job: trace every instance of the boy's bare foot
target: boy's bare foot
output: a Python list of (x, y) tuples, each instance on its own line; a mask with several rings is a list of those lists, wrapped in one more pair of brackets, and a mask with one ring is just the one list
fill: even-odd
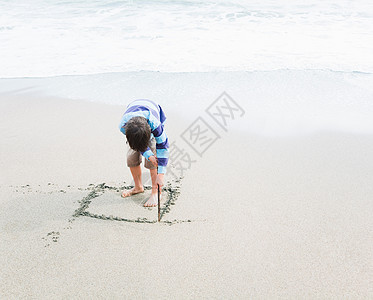
[(121, 197), (125, 198), (139, 193), (143, 193), (144, 192), (144, 188), (143, 187), (141, 188), (134, 188), (130, 190), (124, 190), (121, 195)]
[(158, 201), (157, 194), (158, 193), (152, 193), (149, 199), (144, 203), (144, 207), (153, 207), (157, 206)]

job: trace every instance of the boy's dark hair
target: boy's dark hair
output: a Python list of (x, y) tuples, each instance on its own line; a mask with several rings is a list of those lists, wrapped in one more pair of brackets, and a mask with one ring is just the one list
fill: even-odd
[(142, 117), (133, 117), (126, 123), (125, 127), (125, 132), (127, 139), (130, 148), (136, 151), (145, 152), (148, 147), (149, 142), (151, 133), (151, 130), (149, 125), (147, 122), (146, 118)]

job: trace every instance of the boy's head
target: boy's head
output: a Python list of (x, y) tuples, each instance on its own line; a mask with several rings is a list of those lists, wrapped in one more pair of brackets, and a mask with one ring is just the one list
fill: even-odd
[(128, 143), (131, 149), (142, 152), (146, 151), (150, 139), (151, 131), (149, 124), (147, 122), (146, 118), (142, 117), (133, 117), (126, 123), (125, 127), (125, 131)]

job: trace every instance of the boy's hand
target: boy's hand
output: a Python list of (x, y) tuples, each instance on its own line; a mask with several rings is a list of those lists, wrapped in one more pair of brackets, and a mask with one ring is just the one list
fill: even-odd
[(151, 156), (148, 158), (151, 163), (156, 167), (158, 166), (157, 158), (153, 155), (154, 156)]
[(156, 183), (158, 186), (159, 184), (160, 190), (161, 190), (164, 184), (164, 174), (161, 173), (157, 174)]

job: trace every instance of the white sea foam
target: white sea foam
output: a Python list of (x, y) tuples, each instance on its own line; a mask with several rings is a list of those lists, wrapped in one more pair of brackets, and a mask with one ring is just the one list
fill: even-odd
[(371, 0), (342, 0), (336, 1), (308, 0), (293, 1), (287, 0), (252, 1), (237, 0), (217, 1), (178, 0), (100, 1), (87, 0), (65, 1), (50, 0), (10, 1), (0, 0), (0, 77), (29, 77), (148, 70), (170, 72), (273, 70), (280, 69), (329, 69), (333, 70), (373, 72), (373, 12)]
[(118, 119), (128, 102), (138, 98), (149, 98), (161, 104), (172, 119), (167, 122), (171, 125), (179, 120), (177, 116), (187, 118), (191, 122), (200, 116), (219, 129), (217, 124), (204, 111), (224, 90), (245, 110), (245, 115), (230, 122), (229, 129), (240, 130), (262, 135), (278, 136), (310, 133), (321, 130), (333, 130), (356, 133), (373, 134), (373, 74), (316, 70), (277, 70), (274, 71), (236, 72), (174, 73), (152, 72), (110, 73), (104, 74), (39, 78), (24, 78), (0, 79), (0, 94), (19, 95), (33, 93), (72, 99), (83, 99), (91, 101), (123, 105), (118, 114)]

